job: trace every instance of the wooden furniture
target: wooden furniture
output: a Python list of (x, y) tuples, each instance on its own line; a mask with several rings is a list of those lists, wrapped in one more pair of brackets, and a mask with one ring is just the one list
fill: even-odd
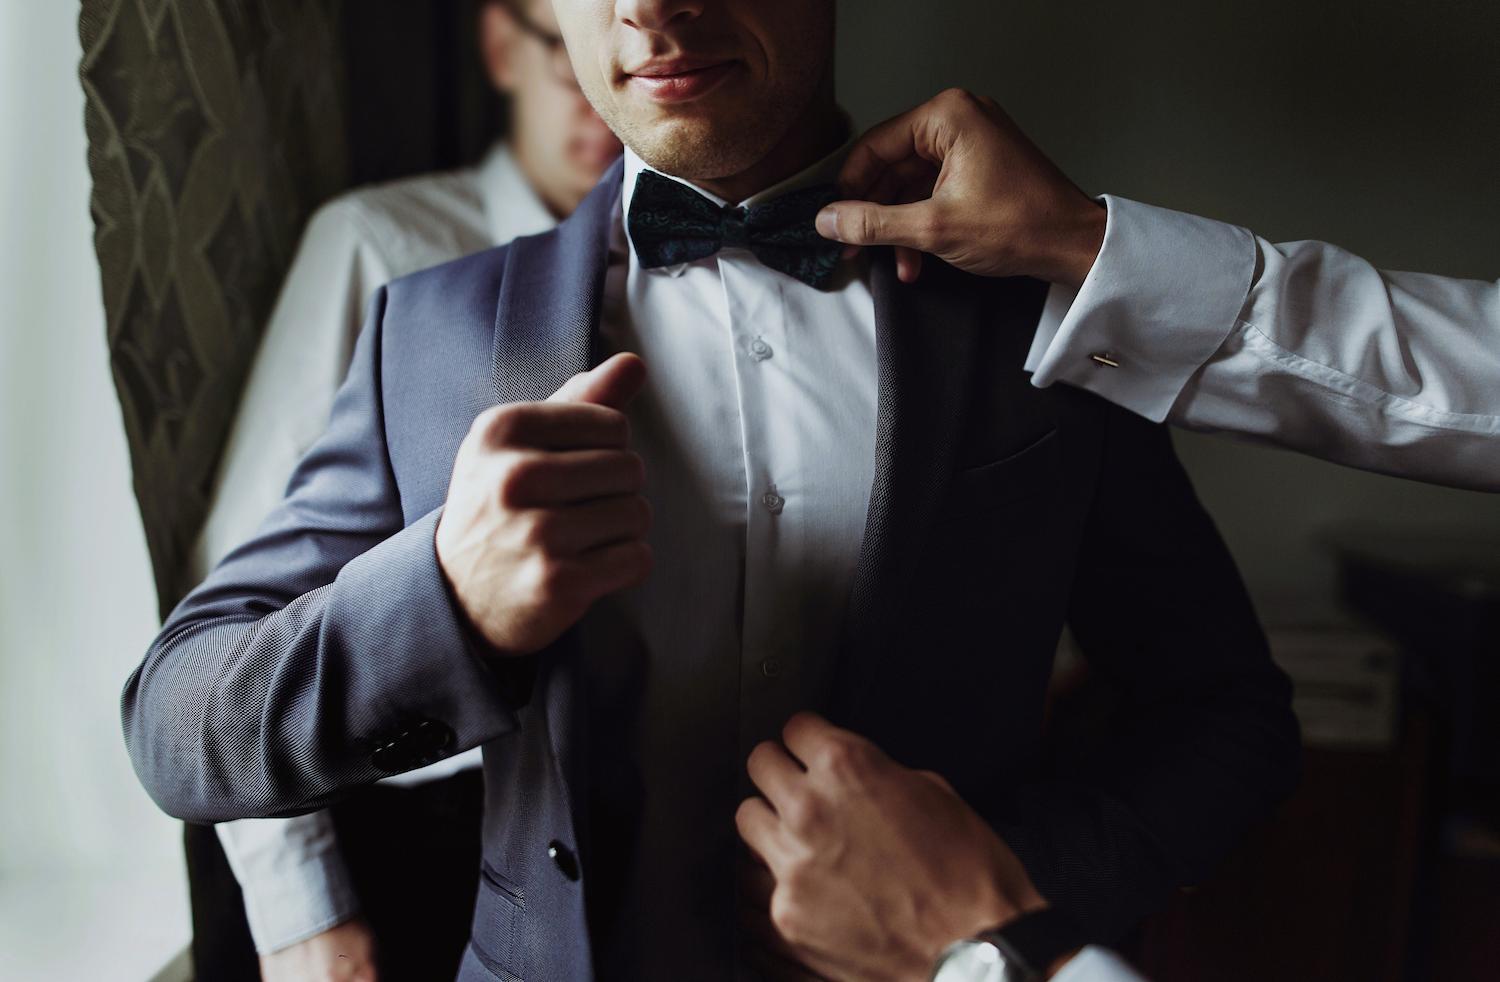
[(1268, 824), (1257, 830), (1210, 883), (1178, 897), (1167, 910), (1147, 921), (1126, 951), (1152, 982), (1343, 982), (1395, 982), (1405, 977), (1414, 884), (1417, 877), (1428, 786), (1429, 724), (1421, 715), (1406, 718), (1394, 747), (1384, 752), (1309, 750), (1301, 787)]

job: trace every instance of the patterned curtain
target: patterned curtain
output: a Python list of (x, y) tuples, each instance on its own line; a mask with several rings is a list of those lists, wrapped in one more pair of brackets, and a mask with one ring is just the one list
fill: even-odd
[(317, 205), (347, 184), (349, 173), (339, 0), (83, 0), (80, 19), (92, 200), (114, 379), (121, 399), (139, 500), (163, 613), (186, 592), (185, 559), (203, 521), (220, 453), (254, 349), (306, 219)]

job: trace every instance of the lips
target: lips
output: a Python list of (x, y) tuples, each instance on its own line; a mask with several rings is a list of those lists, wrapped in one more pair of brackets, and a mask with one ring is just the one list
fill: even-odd
[(654, 101), (661, 103), (680, 103), (701, 97), (714, 89), (733, 73), (736, 67), (735, 61), (687, 57), (655, 60), (625, 74), (628, 84)]

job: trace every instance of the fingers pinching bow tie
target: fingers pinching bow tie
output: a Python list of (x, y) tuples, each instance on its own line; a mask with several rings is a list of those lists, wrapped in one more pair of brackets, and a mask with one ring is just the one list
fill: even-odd
[(817, 234), (813, 219), (824, 206), (840, 198), (832, 184), (809, 187), (747, 208), (730, 205), (720, 206), (689, 187), (645, 169), (638, 178), (626, 221), (639, 263), (646, 269), (674, 265), (709, 257), (726, 247), (748, 248), (761, 263), (819, 289), (827, 287), (844, 247)]

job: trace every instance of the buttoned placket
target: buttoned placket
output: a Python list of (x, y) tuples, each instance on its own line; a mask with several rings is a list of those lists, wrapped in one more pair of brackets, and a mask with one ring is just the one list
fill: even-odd
[(796, 670), (796, 604), (788, 604), (788, 592), (796, 589), (785, 573), (795, 567), (795, 547), (803, 538), (801, 525), (806, 515), (798, 510), (800, 446), (783, 438), (790, 397), (783, 369), (791, 352), (779, 274), (770, 273), (747, 250), (725, 249), (718, 258), (740, 415), (747, 498), (743, 610), (741, 630), (741, 750), (746, 754), (756, 741), (772, 736), (788, 710)]
[[(632, 406), (635, 439), (648, 465), (648, 496), (661, 505), (652, 535), (659, 568), (641, 588), (614, 595), (590, 613), (593, 635), (585, 653), (601, 671), (601, 705), (618, 696), (624, 737), (621, 760), (637, 759), (651, 805), (642, 809), (641, 861), (663, 872), (627, 878), (629, 904), (647, 908), (667, 875), (682, 893), (718, 858), (719, 827), (705, 816), (727, 813), (754, 791), (744, 765), (753, 744), (777, 736), (792, 711), (819, 706), (828, 684), (834, 638), (861, 538), (872, 473), (876, 403), (873, 299), (861, 277), (819, 292), (763, 265), (750, 251), (730, 245), (712, 256), (675, 266), (644, 268), (635, 261), (623, 220), (618, 227), (621, 267), (603, 323), (620, 350), (638, 350), (654, 370), (645, 396)], [(701, 971), (673, 977), (745, 977), (739, 973)], [(633, 180), (639, 162), (627, 161), (627, 180)], [(654, 948), (673, 943), (664, 935), (652, 939)], [(621, 207), (629, 214), (629, 183)]]

